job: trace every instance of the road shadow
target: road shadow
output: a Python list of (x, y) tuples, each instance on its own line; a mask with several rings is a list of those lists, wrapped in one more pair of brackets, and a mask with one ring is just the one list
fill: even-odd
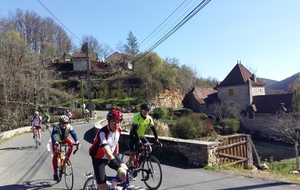
[(221, 190), (242, 190), (257, 189), (261, 189), (265, 188), (278, 186), (282, 186), (282, 189), (285, 189), (284, 186), (289, 185), (293, 184), (292, 183), (284, 182), (275, 182), (273, 183), (261, 184), (255, 185), (243, 186), (234, 188), (230, 188), (220, 189)]
[(0, 151), (3, 150), (9, 151), (12, 150), (25, 150), (32, 149), (36, 149), (36, 146), (23, 146), (21, 147), (13, 147), (1, 148)]
[(95, 129), (93, 126), (92, 128), (86, 131), (83, 137), (84, 140), (89, 143), (92, 144), (96, 133), (95, 130)]
[[(53, 190), (52, 186), (58, 183), (54, 181), (49, 179), (38, 179), (40, 180), (36, 180), (26, 181), (22, 182), (22, 184), (14, 184), (2, 186), (0, 186), (0, 190), (29, 190), (48, 189), (48, 188), (52, 190)], [(54, 188), (57, 189), (57, 190), (62, 188)]]

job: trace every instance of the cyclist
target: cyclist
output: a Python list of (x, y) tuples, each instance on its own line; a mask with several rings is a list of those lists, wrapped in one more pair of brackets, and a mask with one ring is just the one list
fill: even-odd
[[(72, 126), (69, 123), (69, 117), (65, 115), (64, 115), (59, 118), (59, 123), (55, 124), (54, 123), (53, 130), (51, 135), (52, 145), (53, 155), (52, 162), (54, 173), (53, 177), (55, 181), (59, 180), (59, 179), (57, 171), (58, 165), (57, 159), (58, 155), (56, 149), (58, 149), (61, 143), (62, 144), (74, 144), (74, 142), (75, 141), (76, 144), (78, 144), (78, 148), (80, 148), (80, 144), (76, 133)], [(73, 146), (70, 146), (69, 150), (67, 154), (67, 155), (69, 159), (73, 151)], [(71, 135), (74, 140), (73, 142), (69, 136), (69, 134), (71, 134)]]
[(123, 119), (122, 113), (118, 110), (111, 110), (107, 115), (108, 124), (103, 127), (99, 129), (95, 137), (92, 145), (89, 149), (89, 154), (91, 157), (95, 176), (98, 186), (98, 190), (106, 190), (106, 179), (105, 166), (107, 165), (111, 168), (117, 171), (120, 178), (124, 181), (126, 180), (126, 171), (127, 167), (118, 155), (119, 153), (119, 146), (118, 142), (120, 137), (121, 132), (121, 128), (120, 124)]
[(46, 125), (46, 129), (48, 129), (50, 122), (50, 116), (46, 111), (42, 119), (43, 121)]
[[(130, 157), (128, 163), (128, 167), (132, 167), (133, 161), (135, 157), (136, 151), (138, 151), (141, 147), (142, 143), (147, 143), (148, 141), (146, 137), (144, 136), (146, 131), (148, 127), (150, 127), (153, 133), (155, 138), (155, 142), (161, 147), (163, 145), (159, 142), (158, 137), (158, 135), (156, 129), (154, 125), (153, 118), (149, 115), (150, 109), (150, 105), (145, 103), (140, 106), (140, 113), (136, 114), (133, 119), (133, 122), (132, 127), (130, 131), (129, 141), (130, 151)], [(152, 147), (150, 145), (148, 149), (149, 153), (153, 152), (152, 151)]]
[(35, 131), (38, 130), (38, 137), (39, 145), (41, 145), (41, 135), (42, 121), (42, 117), (40, 116), (38, 111), (36, 111), (35, 110), (34, 115), (32, 118), (31, 123), (33, 134), (33, 140), (35, 137)]
[(69, 110), (66, 110), (66, 114), (64, 115), (68, 116), (69, 120), (69, 124), (70, 122), (71, 124), (72, 114)]
[(87, 109), (85, 109), (85, 117), (87, 121), (89, 121), (90, 115), (89, 110)]

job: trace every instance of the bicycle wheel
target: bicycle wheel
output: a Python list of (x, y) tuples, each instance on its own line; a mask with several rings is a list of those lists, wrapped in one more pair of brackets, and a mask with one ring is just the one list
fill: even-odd
[(129, 150), (125, 151), (122, 155), (121, 158), (125, 163), (127, 165), (128, 165), (127, 162), (128, 163), (130, 156), (130, 151)]
[[(151, 155), (149, 155), (147, 159), (142, 164), (142, 168), (149, 171), (150, 169), (149, 179), (145, 180), (144, 182), (147, 187), (152, 190), (155, 190), (159, 188), (161, 184), (162, 180), (162, 171), (161, 166), (159, 161), (155, 156)], [(146, 171), (142, 171), (142, 177), (146, 179), (147, 175)]]
[(35, 132), (35, 148), (38, 149), (38, 144), (39, 146), (38, 142), (39, 144), (38, 139), (38, 134), (39, 133)]
[(83, 190), (97, 190), (98, 188), (98, 186), (95, 178), (93, 177), (89, 177), (86, 181), (84, 185)]
[(65, 182), (66, 186), (68, 190), (72, 190), (73, 187), (74, 177), (72, 165), (70, 160), (68, 159), (65, 164), (64, 172)]

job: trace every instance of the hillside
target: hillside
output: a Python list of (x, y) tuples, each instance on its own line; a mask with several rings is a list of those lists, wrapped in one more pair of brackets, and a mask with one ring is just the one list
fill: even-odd
[(293, 83), (294, 83), (298, 80), (300, 72), (299, 72), (281, 81), (272, 80), (263, 78), (259, 78), (259, 80), (260, 80), (266, 84), (265, 89), (266, 87), (266, 93), (269, 94), (280, 93), (289, 92), (291, 91), (291, 87)]

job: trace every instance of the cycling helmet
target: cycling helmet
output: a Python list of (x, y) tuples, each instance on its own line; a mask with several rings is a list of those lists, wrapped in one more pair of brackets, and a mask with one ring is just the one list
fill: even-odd
[(34, 113), (35, 116), (39, 115), (39, 113), (40, 112), (36, 111)]
[(121, 112), (118, 110), (111, 110), (107, 115), (107, 119), (108, 121), (112, 119), (117, 119), (121, 121), (123, 120), (123, 116), (122, 112)]
[(67, 123), (69, 122), (69, 117), (65, 115), (64, 115), (60, 117), (59, 120), (60, 122)]
[(151, 109), (149, 104), (144, 103), (144, 105), (143, 103), (140, 107), (141, 110), (148, 110), (149, 111)]

